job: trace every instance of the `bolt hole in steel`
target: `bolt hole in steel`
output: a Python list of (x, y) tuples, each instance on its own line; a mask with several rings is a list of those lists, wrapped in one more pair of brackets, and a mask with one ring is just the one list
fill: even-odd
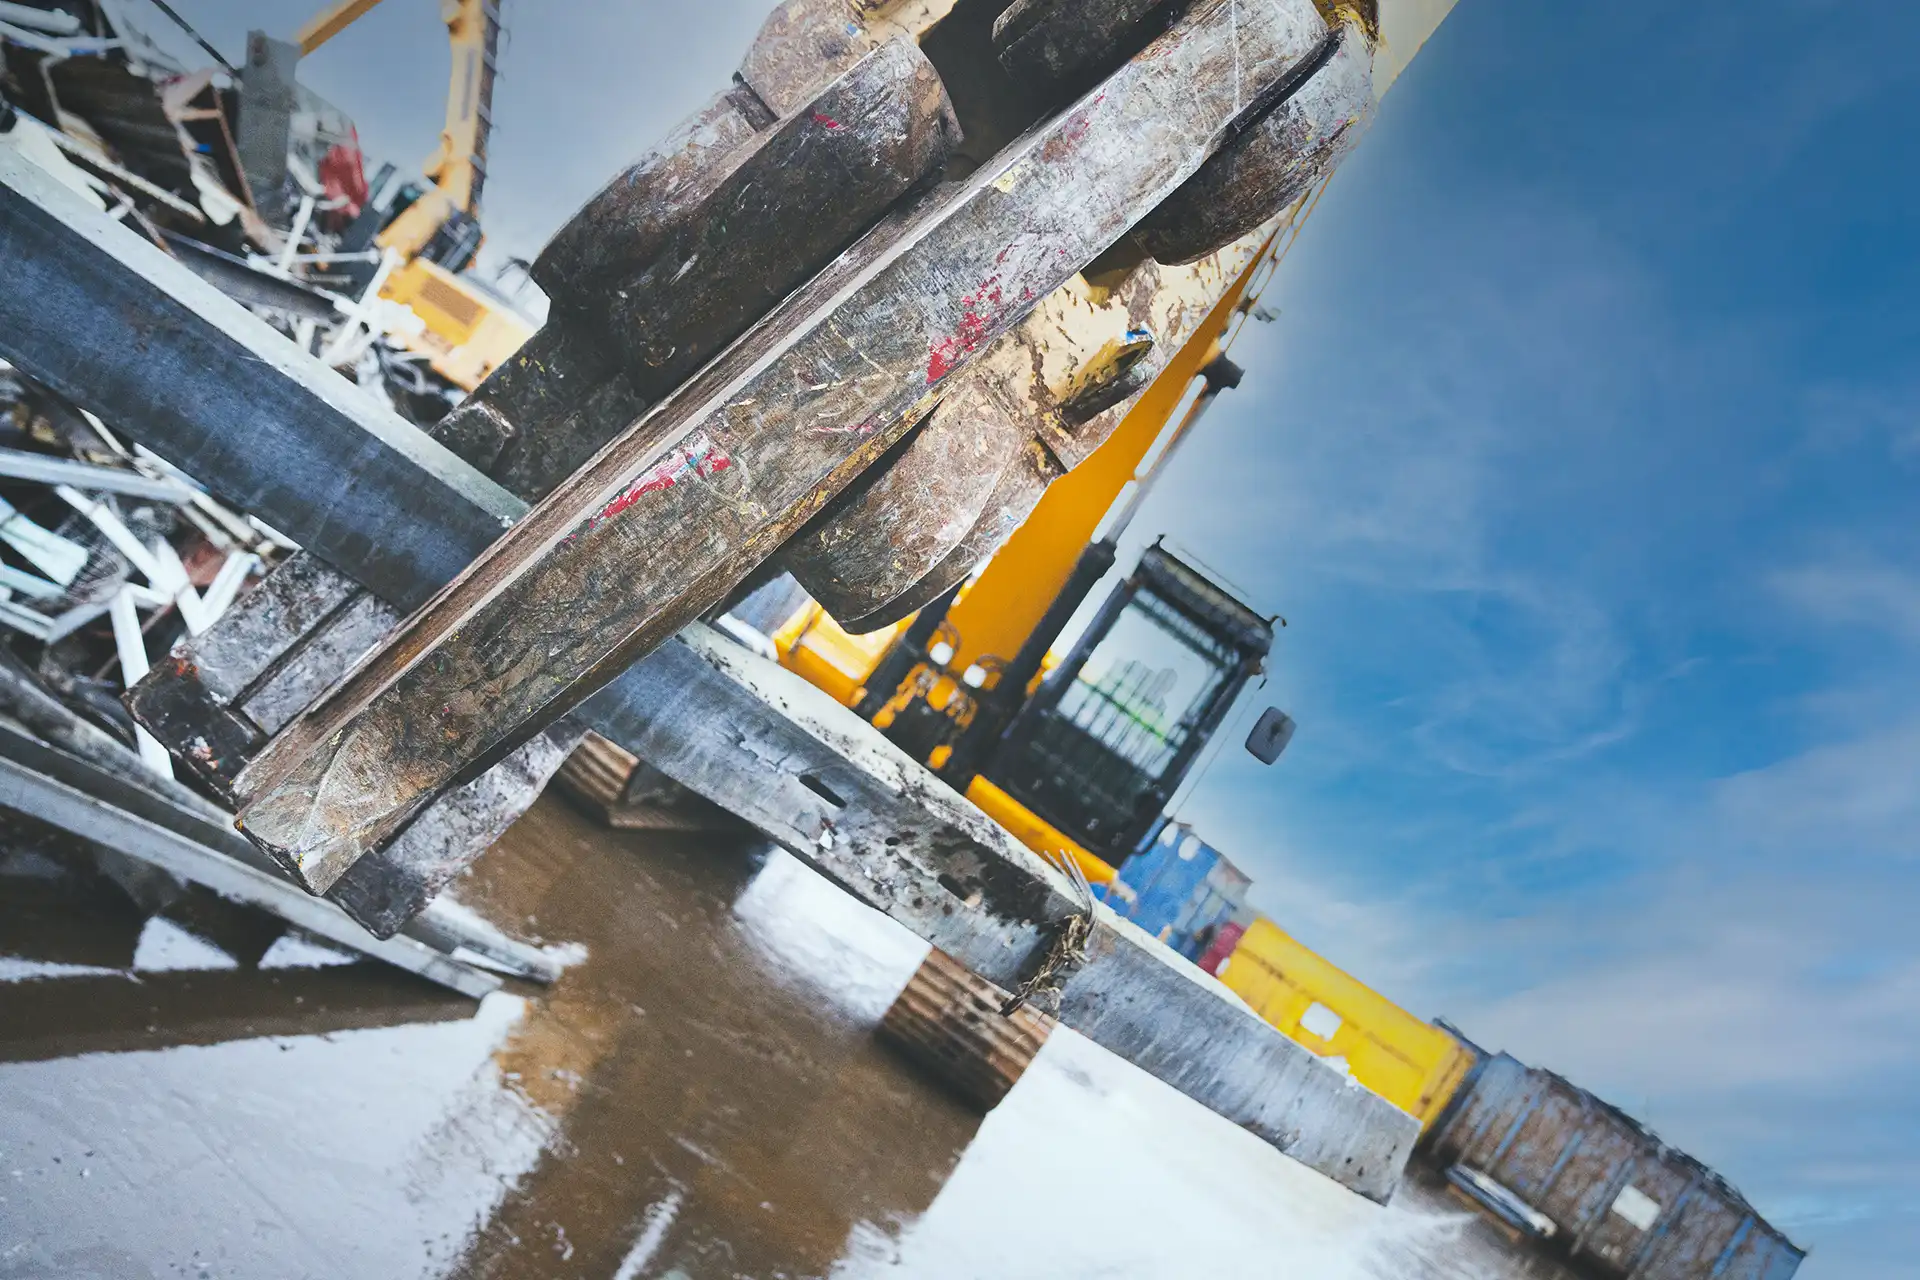
[(803, 774), (798, 778), (802, 785), (836, 809), (844, 809), (848, 802), (815, 774)]
[(943, 873), (938, 878), (938, 883), (950, 894), (968, 907), (978, 907), (984, 899), (983, 890), (977, 882), (962, 879), (949, 873)]

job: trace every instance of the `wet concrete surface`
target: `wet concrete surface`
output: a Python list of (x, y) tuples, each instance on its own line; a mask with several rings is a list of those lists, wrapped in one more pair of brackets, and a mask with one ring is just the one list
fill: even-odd
[(1417, 1179), (1384, 1210), (1320, 1178), (1077, 1036), (1057, 1032), (1011, 1096), (983, 1122), (873, 1041), (871, 1028), (925, 953), (924, 943), (745, 837), (608, 831), (549, 796), (457, 888), (461, 900), (523, 936), (582, 945), (585, 956), (550, 990), (520, 986), (473, 1004), (410, 977), (283, 938), (239, 962), (207, 942), (199, 919), (153, 920), (18, 837), (0, 846), (0, 1072), (0, 1277), (879, 1277), (1179, 1277), (1248, 1272), (1330, 1280), (1559, 1278), (1561, 1269), (1512, 1250), (1490, 1226)]

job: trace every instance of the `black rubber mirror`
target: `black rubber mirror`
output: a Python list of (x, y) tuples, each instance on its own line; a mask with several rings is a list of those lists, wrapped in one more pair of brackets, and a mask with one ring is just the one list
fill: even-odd
[(1246, 745), (1249, 752), (1266, 765), (1273, 765), (1287, 748), (1294, 736), (1296, 724), (1292, 718), (1278, 708), (1268, 708), (1260, 717), (1249, 734)]

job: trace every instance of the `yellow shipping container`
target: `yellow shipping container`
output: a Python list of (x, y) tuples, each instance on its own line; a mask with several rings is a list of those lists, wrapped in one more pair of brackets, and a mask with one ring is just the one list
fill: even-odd
[(1219, 973), (1219, 978), (1271, 1024), (1319, 1056), (1343, 1065), (1360, 1084), (1418, 1118), (1425, 1130), (1443, 1110), (1472, 1065), (1474, 1054), (1447, 1031), (1416, 1017), (1298, 942), (1267, 918), (1255, 919)]

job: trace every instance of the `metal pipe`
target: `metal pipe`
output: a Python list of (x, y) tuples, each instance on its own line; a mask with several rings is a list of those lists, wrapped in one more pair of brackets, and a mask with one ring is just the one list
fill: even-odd
[(139, 473), (10, 449), (0, 449), (0, 476), (52, 485), (65, 485), (85, 491), (113, 493), (176, 504), (190, 503), (196, 492), (193, 487), (178, 481), (150, 478)]
[(55, 36), (69, 36), (79, 34), (82, 22), (77, 16), (62, 10), (48, 10), (31, 7), (6, 0), (0, 0), (0, 20)]
[(124, 42), (116, 38), (76, 37), (67, 38), (44, 35), (37, 31), (0, 20), (0, 36), (23, 46), (53, 57), (63, 59), (79, 54), (94, 54), (121, 47)]
[(957, 744), (942, 773), (947, 780), (963, 792), (984, 766), (986, 759), (1026, 698), (1026, 689), (1040, 669), (1047, 652), (1081, 604), (1116, 561), (1116, 546), (1105, 538), (1090, 545), (1082, 553), (1065, 584), (1015, 656), (1003, 670), (996, 685), (982, 699), (974, 720)]
[(376, 941), (332, 904), (309, 896), (273, 875), (208, 846), (178, 828), (198, 824), (197, 816), (170, 812), (163, 826), (159, 814), (123, 809), (110, 800), (75, 785), (58, 774), (85, 774), (94, 783), (114, 783), (78, 759), (57, 762), (57, 754), (11, 731), (0, 729), (0, 807), (20, 812), (201, 885), (232, 900), (273, 913), (328, 942), (383, 960), (476, 999), (500, 988), (499, 979), (453, 959), (410, 937)]

